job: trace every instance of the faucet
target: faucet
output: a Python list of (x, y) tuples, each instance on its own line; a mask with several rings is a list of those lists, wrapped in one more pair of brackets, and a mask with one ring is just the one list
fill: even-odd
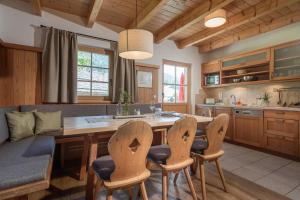
[(237, 103), (236, 96), (234, 95), (232, 95), (230, 96), (231, 100), (233, 99), (233, 101), (230, 102), (234, 105), (238, 104)]

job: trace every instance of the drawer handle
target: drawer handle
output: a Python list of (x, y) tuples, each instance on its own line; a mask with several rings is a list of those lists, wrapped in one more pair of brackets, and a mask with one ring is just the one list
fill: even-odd
[(276, 114), (285, 114), (285, 112), (276, 112)]
[(276, 119), (275, 121), (277, 122), (284, 123), (286, 121), (282, 119)]

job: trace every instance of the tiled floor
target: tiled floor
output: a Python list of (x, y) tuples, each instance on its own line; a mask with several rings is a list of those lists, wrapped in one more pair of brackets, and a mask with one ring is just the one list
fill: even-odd
[(300, 200), (300, 162), (297, 162), (261, 152), (228, 143), (224, 143), (223, 147), (225, 154), (221, 159), (221, 164), (224, 169), (244, 178), (256, 183), (262, 186), (284, 195), (294, 200)]

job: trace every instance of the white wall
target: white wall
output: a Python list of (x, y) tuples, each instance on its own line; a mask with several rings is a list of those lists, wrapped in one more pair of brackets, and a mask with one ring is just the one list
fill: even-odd
[(272, 31), (255, 36), (244, 40), (239, 41), (229, 46), (218, 49), (208, 53), (204, 55), (206, 60), (210, 60), (218, 58), (221, 58), (228, 55), (232, 55), (232, 54), (245, 52), (271, 46), (287, 42), (300, 39), (300, 22), (298, 22)]
[[(71, 22), (47, 12), (43, 12), (41, 17), (29, 14), (4, 5), (0, 4), (0, 38), (6, 42), (26, 45), (35, 46), (40, 46), (39, 38), (37, 35), (39, 32), (37, 27), (41, 25), (52, 26), (56, 28), (67, 30), (71, 31), (100, 37), (113, 40), (118, 40), (118, 34), (96, 23), (91, 29)], [(142, 63), (153, 64), (162, 66), (162, 59), (167, 59), (192, 64), (192, 81), (191, 92), (192, 108), (194, 108), (195, 96), (198, 93), (200, 85), (200, 65), (202, 61), (202, 57), (198, 52), (197, 48), (191, 47), (181, 50), (177, 49), (176, 45), (171, 41), (166, 41), (161, 44), (154, 46), (154, 57), (148, 60), (142, 61)], [(92, 40), (85, 38), (79, 38), (79, 43), (89, 44), (95, 46), (107, 47), (108, 44), (96, 40)], [(162, 85), (161, 68), (160, 70), (159, 77), (159, 98), (161, 101)]]

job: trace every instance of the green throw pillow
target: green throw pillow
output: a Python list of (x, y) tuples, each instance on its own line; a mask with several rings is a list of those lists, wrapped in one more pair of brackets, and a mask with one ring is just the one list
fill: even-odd
[(15, 111), (13, 112), (6, 113), (6, 116), (10, 134), (10, 141), (17, 141), (27, 137), (34, 136), (35, 120), (33, 113), (31, 112), (17, 112)]
[(61, 131), (61, 111), (56, 111), (58, 112), (34, 112), (36, 126), (35, 127), (35, 134), (43, 134), (51, 132)]

